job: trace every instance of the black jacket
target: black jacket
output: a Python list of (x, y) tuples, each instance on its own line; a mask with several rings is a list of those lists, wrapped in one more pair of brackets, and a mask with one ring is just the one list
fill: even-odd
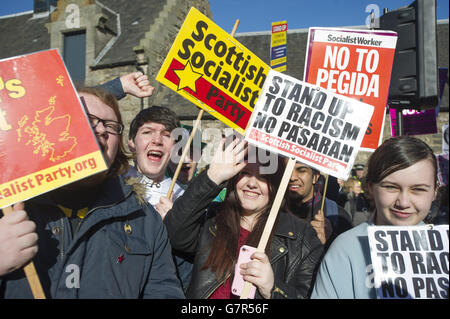
[[(211, 243), (216, 233), (215, 214), (218, 203), (210, 203), (222, 188), (209, 179), (205, 170), (189, 186), (183, 195), (176, 200), (171, 211), (167, 214), (164, 220), (173, 248), (195, 256), (192, 278), (186, 294), (188, 298), (207, 298), (223, 283), (217, 281), (215, 274), (208, 269), (200, 270), (209, 255)], [(311, 225), (301, 220), (289, 213), (280, 212), (275, 227), (274, 237), (270, 242), (270, 261), (274, 272), (275, 284), (271, 298), (305, 298), (309, 297), (312, 280), (316, 267), (319, 262), (323, 247)], [(256, 298), (262, 298), (257, 291)]]

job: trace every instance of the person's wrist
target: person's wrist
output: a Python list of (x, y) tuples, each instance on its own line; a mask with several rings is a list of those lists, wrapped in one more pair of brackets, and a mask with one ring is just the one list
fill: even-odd
[(210, 167), (207, 171), (208, 178), (216, 184), (219, 185), (224, 181), (220, 178), (219, 174), (217, 174), (215, 170)]

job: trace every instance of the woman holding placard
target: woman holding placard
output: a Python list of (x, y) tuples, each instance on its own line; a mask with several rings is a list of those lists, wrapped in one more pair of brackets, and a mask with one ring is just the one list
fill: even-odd
[[(239, 252), (243, 245), (256, 247), (261, 236), (279, 185), (282, 177), (284, 166), (282, 161), (277, 159), (275, 174), (262, 174), (264, 165), (253, 159), (243, 160), (248, 157), (246, 142), (236, 139), (227, 146), (223, 139), (208, 169), (195, 178), (181, 197), (176, 200), (164, 220), (173, 248), (195, 256), (192, 279), (185, 295), (189, 298), (199, 298), (222, 299), (237, 298), (239, 294), (232, 283), (242, 275), (244, 280), (256, 286), (255, 298), (307, 298), (310, 293), (313, 274), (321, 256), (323, 248), (312, 226), (288, 213), (280, 212), (265, 252), (250, 252), (251, 260), (237, 266)], [(224, 186), (227, 181), (227, 195), (223, 203), (211, 203)]]
[(369, 193), (374, 202), (375, 210), (370, 221), (364, 223), (342, 234), (333, 242), (321, 263), (312, 294), (312, 298), (376, 298), (377, 294), (373, 282), (372, 264), (367, 230), (369, 225), (377, 225), (410, 226), (422, 224), (429, 211), (437, 191), (437, 166), (435, 157), (432, 150), (427, 144), (416, 138), (408, 136), (401, 136), (386, 140), (374, 153), (369, 160), (366, 179)]

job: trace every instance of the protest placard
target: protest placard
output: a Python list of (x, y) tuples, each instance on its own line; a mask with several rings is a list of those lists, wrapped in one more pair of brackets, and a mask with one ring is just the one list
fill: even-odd
[(368, 226), (368, 233), (374, 277), (374, 284), (377, 291), (378, 298), (383, 299), (448, 299), (449, 279), (449, 225), (423, 225), (421, 226)]
[(218, 26), (212, 21), (195, 8), (191, 8), (156, 78), (160, 82), (212, 115), (244, 136), (246, 127), (269, 70), (269, 66)]
[(286, 71), (287, 67), (287, 21), (281, 21), (279, 22), (273, 22), (272, 25), (271, 43), (270, 60), (270, 65), (272, 69), (277, 71), (282, 72)]
[(392, 68), (397, 38), (397, 33), (390, 31), (360, 30), (328, 28), (309, 28), (308, 43), (305, 65), (304, 80), (333, 92), (350, 97), (371, 105), (375, 108), (361, 145), (362, 150), (373, 151), (381, 144)]
[(59, 52), (54, 49), (26, 55), (0, 60), (0, 208), (25, 200), (107, 169), (106, 164), (88, 120)]
[(270, 70), (261, 95), (257, 102), (246, 133), (245, 139), (261, 148), (289, 157), (293, 157), (327, 174), (343, 179), (347, 179), (351, 169), (373, 111), (373, 106), (334, 93), (275, 71)]

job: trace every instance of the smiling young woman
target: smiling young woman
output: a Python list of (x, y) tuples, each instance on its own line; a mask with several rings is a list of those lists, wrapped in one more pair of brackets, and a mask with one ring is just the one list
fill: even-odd
[[(220, 299), (238, 298), (230, 291), (239, 251), (242, 245), (257, 247), (262, 234), (284, 170), (283, 160), (278, 159), (277, 171), (273, 174), (263, 174), (263, 165), (257, 160), (253, 162), (246, 160), (246, 143), (235, 140), (225, 147), (224, 139), (219, 146), (209, 168), (194, 178), (183, 195), (176, 200), (164, 220), (173, 248), (195, 257), (191, 281), (186, 293), (186, 297), (197, 299), (201, 298)], [(324, 249), (311, 225), (289, 213), (280, 211), (265, 252), (255, 252), (251, 257), (251, 261), (242, 265), (239, 270), (244, 279), (257, 287), (256, 298), (305, 298), (309, 296), (313, 275)], [(227, 183), (227, 193), (224, 201), (220, 203), (211, 203), (223, 187)]]
[(366, 180), (369, 192), (375, 207), (372, 219), (340, 235), (332, 244), (321, 263), (314, 286), (312, 298), (344, 298), (348, 299), (369, 298), (376, 299), (376, 290), (371, 283), (371, 261), (367, 230), (369, 225), (384, 225), (411, 226), (422, 224), (429, 211), (437, 192), (437, 166), (435, 157), (431, 148), (425, 143), (417, 138), (406, 136), (401, 136), (386, 140), (369, 158)]
[(437, 191), (437, 166), (435, 157), (430, 147), (420, 140), (412, 137), (400, 137), (386, 141), (381, 151), (373, 155), (369, 161), (368, 171), (366, 179), (368, 187), (376, 208), (374, 221), (376, 225), (415, 225), (419, 223), (427, 216)]

